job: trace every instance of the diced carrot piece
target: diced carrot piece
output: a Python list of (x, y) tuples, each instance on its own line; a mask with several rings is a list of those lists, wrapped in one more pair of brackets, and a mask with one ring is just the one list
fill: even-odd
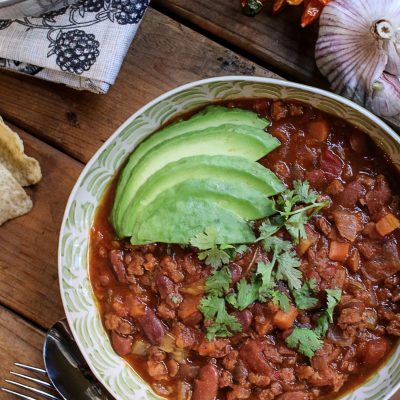
[(286, 312), (280, 310), (274, 315), (273, 320), (273, 324), (277, 327), (283, 330), (286, 330), (290, 328), (293, 324), (298, 315), (298, 310), (295, 306), (291, 305), (290, 311)]
[(198, 311), (198, 307), (202, 298), (202, 294), (198, 296), (185, 296), (183, 301), (180, 305), (178, 310), (178, 314), (181, 319), (185, 319), (193, 314)]
[(328, 137), (330, 131), (330, 127), (327, 121), (325, 120), (316, 120), (318, 121), (313, 121), (307, 124), (307, 131), (309, 136), (316, 141), (321, 142), (325, 142)]
[(392, 213), (388, 213), (390, 214), (387, 214), (378, 221), (375, 226), (377, 231), (381, 236), (385, 236), (389, 234), (395, 230), (400, 227), (400, 222)]
[(318, 241), (319, 237), (319, 235), (312, 229), (310, 225), (306, 224), (308, 225), (305, 225), (305, 230), (307, 235), (307, 239), (301, 239), (298, 245), (297, 246), (297, 252), (299, 256), (300, 257), (304, 255), (312, 245)]
[(180, 290), (181, 293), (193, 295), (197, 295), (204, 294), (205, 290), (205, 279), (201, 279), (192, 283), (182, 287)]
[(348, 243), (338, 242), (333, 240), (330, 244), (329, 257), (332, 261), (336, 261), (343, 262), (347, 259), (349, 252), (350, 248), (350, 244)]

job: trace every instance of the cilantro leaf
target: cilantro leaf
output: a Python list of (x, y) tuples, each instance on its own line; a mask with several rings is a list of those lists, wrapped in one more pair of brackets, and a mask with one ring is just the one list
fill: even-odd
[(333, 323), (333, 313), (334, 309), (339, 303), (341, 299), (342, 292), (341, 289), (336, 288), (334, 289), (327, 289), (325, 290), (327, 294), (327, 308), (326, 312), (328, 316), (330, 322)]
[(217, 246), (216, 246), (212, 248), (211, 249), (202, 251), (198, 255), (199, 260), (205, 260), (205, 264), (210, 266), (214, 269), (216, 269), (225, 264), (229, 263), (230, 259), (230, 255), (225, 251), (221, 249)]
[(272, 271), (273, 267), (271, 263), (266, 264), (263, 262), (258, 262), (257, 267), (256, 274), (261, 277), (262, 284), (261, 288), (272, 288), (274, 284), (274, 281), (272, 277)]
[(195, 247), (203, 251), (198, 254), (199, 260), (205, 260), (206, 265), (211, 265), (212, 269), (216, 269), (225, 264), (229, 263), (232, 255), (229, 254), (229, 250), (234, 249), (234, 246), (227, 244), (222, 244), (218, 246), (216, 243), (217, 239), (218, 232), (216, 226), (210, 226), (205, 229), (205, 231), (198, 234), (193, 238), (191, 239), (190, 244)]
[(314, 277), (308, 281), (305, 281), (300, 289), (294, 289), (292, 293), (297, 307), (302, 310), (306, 310), (313, 307), (317, 304), (318, 300), (317, 298), (313, 297), (316, 284)]
[(275, 234), (281, 227), (280, 225), (270, 224), (272, 223), (268, 220), (262, 223), (259, 229), (260, 235), (259, 239), (257, 240), (260, 240), (268, 238)]
[(337, 289), (326, 289), (325, 291), (327, 294), (327, 308), (319, 318), (317, 324), (315, 331), (322, 337), (324, 337), (329, 327), (329, 323), (333, 323), (333, 313), (335, 308), (339, 303), (341, 299), (341, 293), (342, 295), (341, 289), (335, 288)]
[(195, 247), (196, 247), (200, 250), (205, 250), (213, 248), (216, 244), (217, 237), (218, 233), (217, 228), (214, 226), (210, 226), (205, 229), (204, 232), (199, 233), (195, 237), (191, 239), (190, 244)]
[(210, 275), (205, 282), (205, 291), (212, 295), (219, 296), (223, 296), (229, 289), (230, 285), (232, 282), (231, 274), (227, 266), (224, 267)]
[(203, 298), (200, 304), (199, 308), (208, 322), (216, 318), (211, 325), (207, 327), (206, 339), (210, 341), (214, 339), (216, 336), (221, 337), (229, 337), (234, 333), (241, 332), (242, 327), (235, 316), (228, 314), (226, 309), (225, 300), (222, 298), (214, 296), (208, 296), (207, 298)]
[(248, 246), (243, 244), (242, 245), (236, 246), (235, 249), (236, 253), (238, 253), (242, 255), (243, 254), (248, 251)]
[(273, 293), (272, 298), (273, 303), (279, 306), (280, 308), (283, 312), (288, 312), (290, 309), (290, 300), (287, 295), (277, 290), (276, 289)]
[(285, 341), (288, 347), (292, 349), (295, 349), (301, 353), (309, 358), (312, 358), (317, 350), (323, 347), (323, 341), (313, 330), (305, 328), (298, 328), (296, 327), (291, 334), (287, 337)]
[(295, 252), (291, 251), (285, 251), (279, 256), (278, 263), (278, 267), (275, 276), (277, 280), (283, 280), (287, 282), (291, 290), (301, 288), (301, 280), (302, 274), (300, 270), (298, 269), (300, 265), (300, 261), (297, 256)]
[(218, 311), (219, 306), (219, 302), (224, 300), (223, 299), (216, 296), (206, 296), (208, 297), (203, 297), (198, 308), (202, 313), (203, 314), (206, 321), (213, 320), (216, 315)]
[(237, 294), (232, 294), (227, 297), (227, 301), (233, 306), (241, 311), (248, 307), (251, 304), (255, 302), (258, 298), (259, 285), (255, 281), (253, 278), (251, 282), (247, 282), (245, 278), (242, 278), (237, 285)]
[(268, 252), (272, 251), (278, 255), (284, 251), (288, 251), (292, 249), (292, 245), (291, 242), (283, 240), (277, 236), (272, 236), (264, 239), (262, 243), (265, 250)]
[(297, 213), (290, 216), (286, 222), (285, 226), (288, 232), (291, 236), (293, 240), (297, 244), (300, 239), (306, 239), (307, 235), (304, 226), (307, 222), (309, 220), (309, 216), (307, 214), (307, 210), (303, 209)]
[(308, 204), (316, 202), (318, 195), (317, 191), (310, 190), (309, 182), (305, 181), (295, 180), (293, 183), (294, 190), (298, 197), (299, 201), (299, 202)]
[(273, 296), (273, 288), (275, 284), (275, 281), (272, 276), (273, 266), (271, 263), (266, 264), (263, 262), (258, 262), (257, 267), (256, 275), (261, 281), (258, 293), (258, 298), (260, 302), (265, 302)]
[(315, 327), (314, 331), (318, 336), (322, 338), (325, 337), (329, 327), (329, 318), (325, 311), (323, 312), (319, 318), (318, 318), (316, 327)]

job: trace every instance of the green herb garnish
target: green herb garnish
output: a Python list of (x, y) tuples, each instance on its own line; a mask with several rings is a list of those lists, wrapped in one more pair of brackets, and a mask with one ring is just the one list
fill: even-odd
[(205, 283), (205, 292), (213, 296), (224, 296), (228, 292), (230, 284), (231, 284), (232, 280), (230, 272), (227, 266), (224, 267), (210, 275)]
[(205, 291), (207, 296), (202, 299), (200, 303), (199, 310), (203, 313), (205, 321), (210, 321), (213, 323), (207, 327), (207, 332), (206, 336), (207, 340), (213, 340), (216, 336), (221, 337), (227, 337), (232, 335), (233, 333), (240, 332), (242, 328), (236, 317), (228, 314), (224, 297), (228, 291), (232, 280), (230, 272), (227, 266), (223, 266), (220, 270), (216, 271), (209, 276), (205, 283)]
[(231, 257), (229, 253), (224, 250), (234, 249), (234, 246), (226, 244), (216, 245), (217, 236), (218, 232), (216, 226), (206, 227), (205, 231), (198, 234), (190, 241), (191, 245), (198, 248), (199, 250), (203, 250), (198, 255), (199, 260), (205, 260), (206, 265), (210, 265), (214, 269), (218, 268), (224, 264), (229, 263)]
[(272, 300), (274, 304), (279, 306), (280, 309), (284, 312), (288, 312), (290, 309), (290, 305), (291, 303), (289, 297), (285, 294), (277, 290), (273, 291)]
[(341, 289), (326, 289), (327, 297), (327, 307), (318, 320), (315, 329), (301, 328), (296, 327), (291, 334), (286, 339), (286, 343), (289, 348), (295, 349), (307, 357), (312, 358), (317, 350), (323, 347), (323, 339), (325, 336), (328, 329), (329, 323), (333, 323), (333, 312), (335, 308), (339, 303), (341, 298)]
[(315, 292), (316, 284), (315, 279), (311, 278), (308, 282), (306, 280), (300, 289), (295, 289), (292, 293), (297, 307), (302, 310), (306, 310), (313, 307), (317, 304), (318, 300), (317, 298), (313, 297)]
[(208, 326), (206, 337), (208, 341), (213, 340), (216, 336), (221, 337), (229, 337), (234, 333), (241, 332), (242, 327), (235, 316), (228, 314), (226, 307), (225, 301), (223, 298), (212, 295), (202, 299), (199, 308), (207, 321), (213, 321), (212, 325)]
[(270, 236), (276, 233), (282, 228), (286, 228), (292, 239), (296, 244), (301, 239), (306, 239), (305, 224), (317, 213), (328, 204), (327, 201), (317, 202), (318, 193), (310, 189), (308, 181), (293, 181), (293, 190), (288, 189), (279, 195), (275, 203), (275, 207), (277, 214), (270, 219), (265, 225), (260, 228), (260, 237), (262, 238)]
[(312, 358), (317, 350), (323, 347), (323, 341), (320, 337), (314, 330), (305, 328), (298, 328), (296, 327), (291, 334), (291, 335), (286, 338), (286, 343), (289, 348), (295, 349), (305, 356)]
[(259, 293), (259, 284), (255, 280), (253, 276), (253, 279), (248, 283), (244, 277), (237, 284), (237, 294), (233, 293), (227, 296), (227, 301), (234, 307), (240, 310), (243, 310), (253, 303), (257, 300), (259, 296), (258, 291)]
[[(305, 224), (328, 202), (317, 202), (318, 193), (310, 189), (308, 182), (294, 181), (292, 190), (287, 189), (273, 200), (276, 213), (264, 222), (259, 229), (260, 235), (257, 241), (261, 243), (265, 251), (271, 254), (271, 261), (257, 263), (257, 269), (247, 281), (244, 277), (232, 288), (232, 278), (227, 265), (236, 254), (247, 252), (247, 246), (243, 245), (237, 247), (227, 244), (216, 244), (218, 232), (216, 227), (209, 227), (197, 235), (189, 242), (200, 250), (198, 257), (215, 270), (205, 282), (206, 297), (202, 299), (199, 308), (208, 324), (206, 339), (211, 340), (217, 336), (225, 337), (241, 331), (241, 326), (236, 317), (227, 313), (227, 303), (241, 312), (256, 301), (264, 302), (271, 301), (286, 313), (290, 310), (291, 299), (288, 295), (277, 289), (277, 281), (283, 281), (287, 283), (296, 305), (299, 309), (306, 310), (316, 305), (318, 301), (314, 294), (316, 286), (314, 279), (302, 283), (302, 274), (300, 270), (300, 261), (292, 244), (306, 238)], [(340, 300), (340, 289), (327, 289), (327, 309), (321, 314), (315, 329), (295, 328), (287, 340), (288, 346), (309, 357), (313, 356), (316, 350), (322, 346), (329, 322), (333, 321), (333, 310)], [(285, 240), (275, 234), (285, 228), (293, 241)]]

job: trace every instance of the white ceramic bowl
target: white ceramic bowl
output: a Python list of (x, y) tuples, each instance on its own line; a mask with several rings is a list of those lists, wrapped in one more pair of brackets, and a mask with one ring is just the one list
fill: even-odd
[[(264, 97), (299, 100), (327, 112), (342, 118), (355, 125), (368, 134), (391, 158), (396, 167), (400, 170), (400, 140), (393, 130), (371, 113), (352, 102), (329, 92), (294, 83), (263, 78), (251, 77), (221, 77), (194, 82), (169, 91), (146, 105), (129, 118), (103, 145), (93, 157), (82, 172), (70, 196), (66, 209), (60, 235), (59, 248), (59, 275), (61, 294), (66, 314), (76, 340), (87, 362), (97, 377), (118, 400), (146, 400), (158, 398), (122, 358), (114, 352), (101, 322), (88, 276), (88, 246), (89, 230), (93, 220), (95, 211), (104, 190), (125, 158), (129, 155), (138, 143), (172, 117), (199, 106), (218, 100)], [(400, 386), (400, 347), (398, 347), (382, 368), (360, 387), (352, 393), (342, 396), (345, 400), (389, 399)]]

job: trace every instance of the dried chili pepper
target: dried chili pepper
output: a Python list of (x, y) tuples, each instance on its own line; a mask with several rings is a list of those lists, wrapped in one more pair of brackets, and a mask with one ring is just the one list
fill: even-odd
[(313, 22), (318, 19), (322, 11), (326, 4), (328, 4), (330, 0), (306, 0), (304, 3), (305, 7), (301, 20), (301, 27), (305, 27), (309, 25)]

